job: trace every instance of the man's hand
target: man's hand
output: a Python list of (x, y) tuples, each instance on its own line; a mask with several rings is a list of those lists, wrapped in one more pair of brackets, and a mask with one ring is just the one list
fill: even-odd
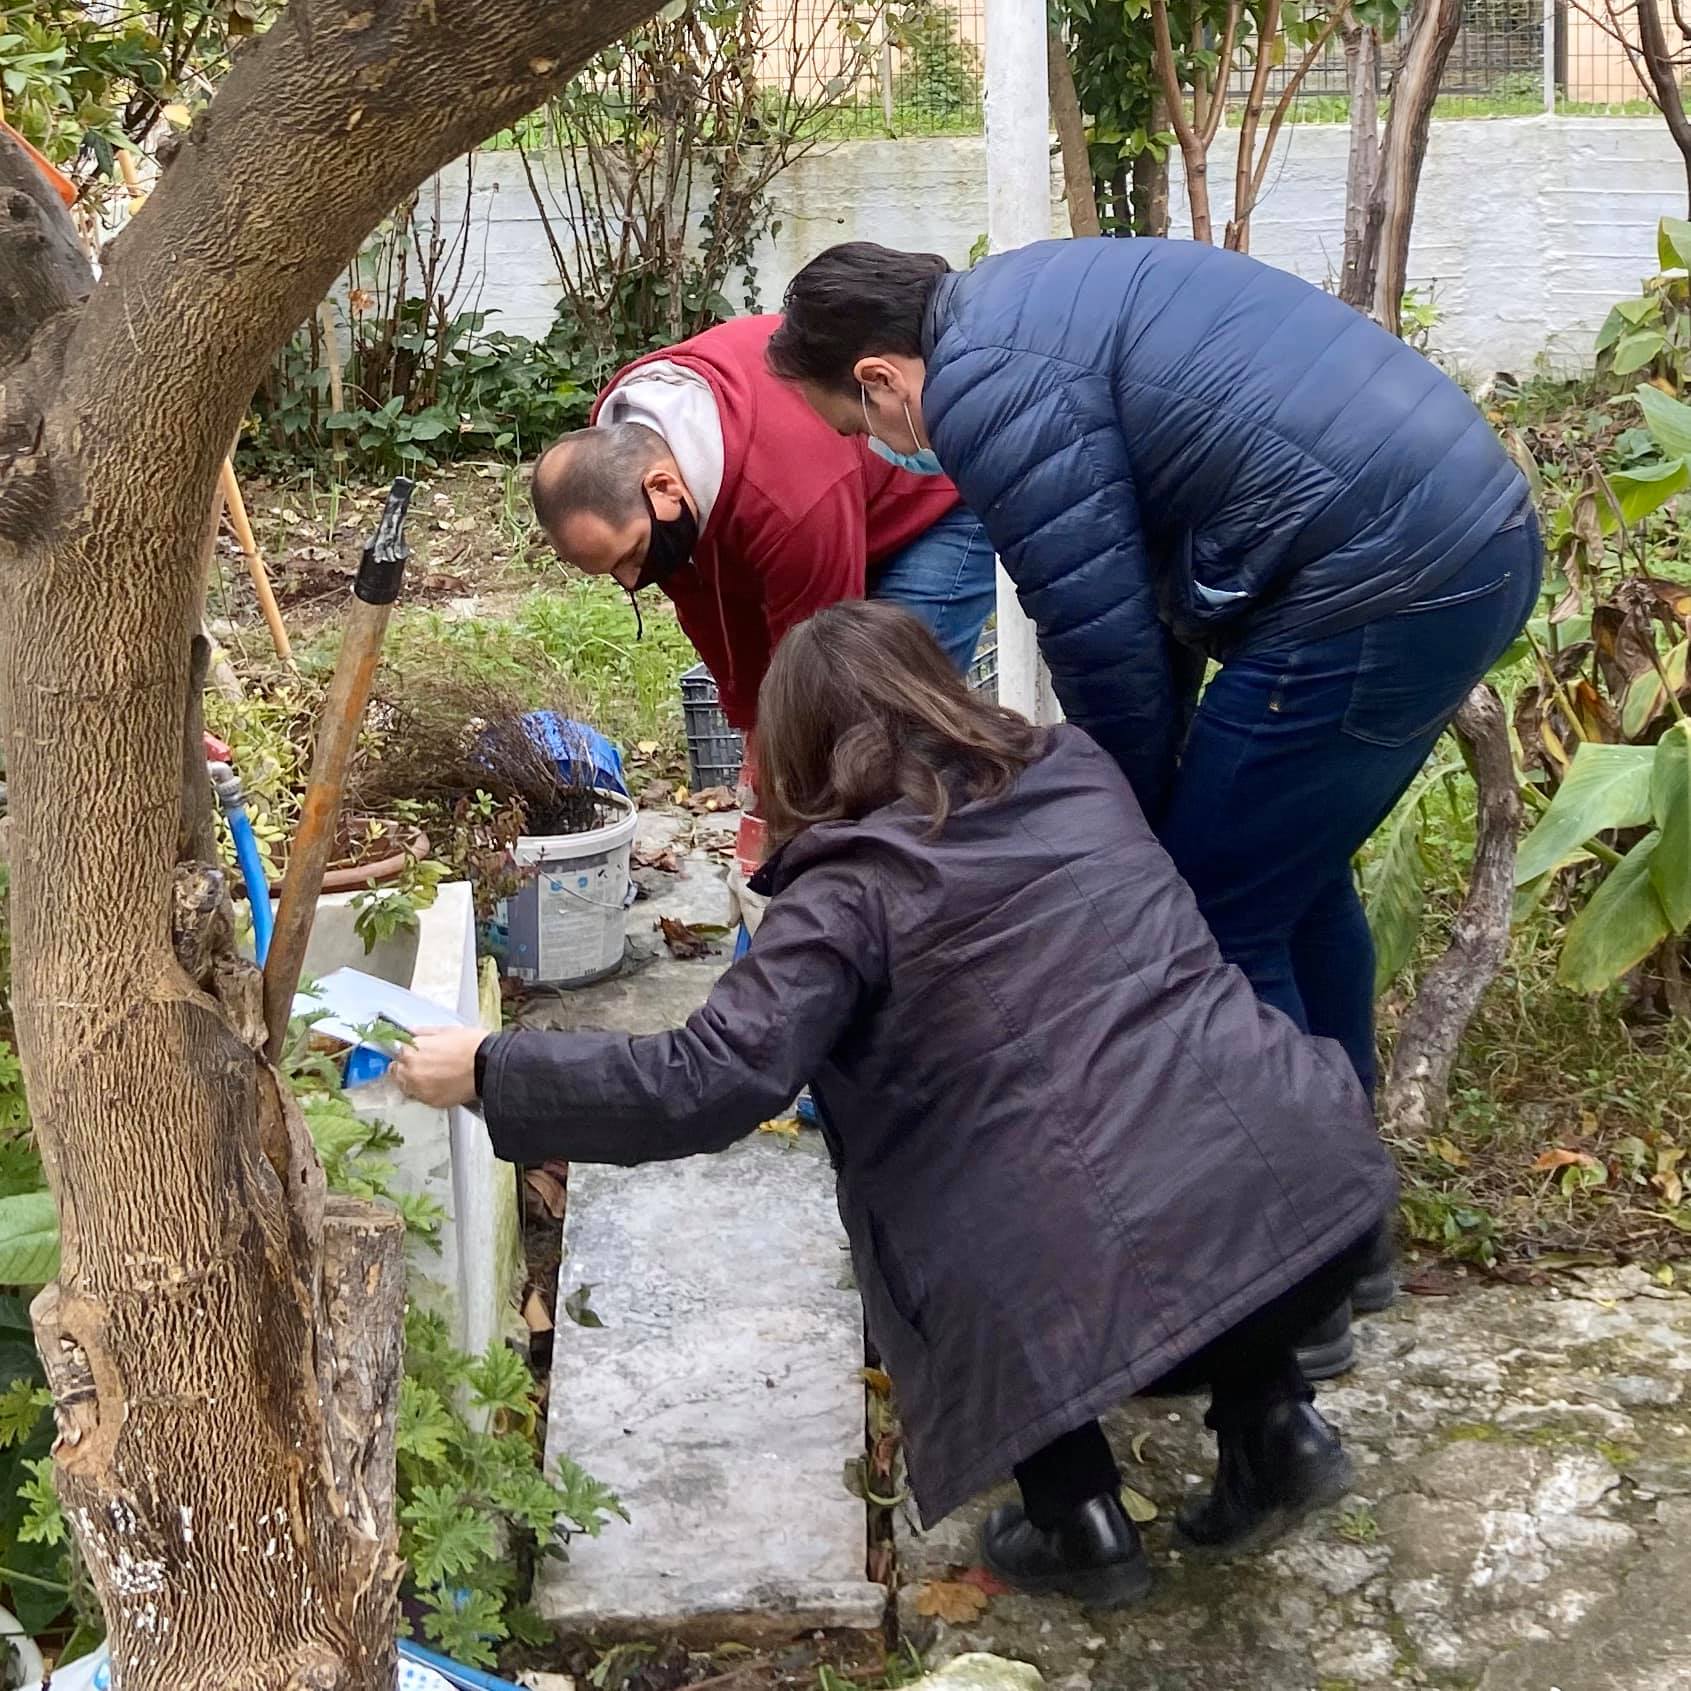
[(419, 1030), (412, 1044), (401, 1047), (390, 1068), (398, 1085), (408, 1096), (438, 1109), (472, 1104), (476, 1099), (475, 1055), (488, 1035), (481, 1029), (454, 1027)]

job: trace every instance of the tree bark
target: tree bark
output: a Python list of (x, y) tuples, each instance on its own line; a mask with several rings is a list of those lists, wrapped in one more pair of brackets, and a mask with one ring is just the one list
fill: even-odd
[(1208, 184), (1207, 159), (1209, 136), (1201, 94), (1195, 90), (1193, 114), (1187, 111), (1174, 54), (1166, 0), (1151, 0), (1155, 65), (1167, 114), (1181, 149), (1194, 240), (1213, 244), (1213, 225)]
[(1406, 26), (1404, 49), (1391, 85), (1391, 105), (1382, 142), (1379, 170), (1367, 218), (1365, 262), (1373, 267), (1372, 316), (1394, 334), (1401, 332), (1402, 297), (1407, 283), (1408, 255), (1420, 175), (1441, 80), (1462, 22), (1462, 0), (1419, 0)]
[(1050, 111), (1059, 140), (1071, 234), (1076, 237), (1097, 237), (1101, 231), (1085, 123), (1066, 42), (1060, 30), (1052, 28), (1048, 40), (1048, 74)]
[(1379, 1103), (1383, 1130), (1395, 1137), (1423, 1140), (1441, 1129), (1448, 1107), (1449, 1079), (1462, 1037), (1507, 955), (1514, 891), (1514, 875), (1521, 808), (1506, 712), (1494, 689), (1481, 684), (1467, 698), (1453, 724), (1476, 784), (1478, 799), (1476, 846), (1469, 884), (1445, 953), (1424, 973), (1400, 1025)]
[(1653, 99), (1661, 111), (1675, 145), (1681, 153), (1687, 180), (1688, 205), (1691, 205), (1691, 121), (1687, 117), (1680, 80), (1681, 70), (1678, 58), (1669, 45), (1657, 0), (1634, 0), (1640, 49), (1648, 73)]
[[(235, 957), (223, 873), (202, 859), (206, 836), (188, 772), (201, 592), (219, 465), (264, 367), (386, 211), (452, 157), (529, 110), (652, 5), (648, 0), (398, 0), (377, 9), (293, 0), (269, 33), (244, 52), (143, 210), (109, 249), (93, 288), (61, 207), (47, 205), (19, 148), (0, 146), (0, 719), (6, 740), (15, 1016), (38, 1144), (60, 1214), (63, 1268), (36, 1304), (38, 1336), (57, 1402), (59, 1490), (100, 1594), (123, 1691), (392, 1691), (396, 1580), (386, 1436), (349, 1448), (349, 1424), (390, 1390), (392, 1365), (338, 1327), (333, 1314), (392, 1316), (391, 1229), (329, 1211), (309, 1133), (282, 1080), (262, 1062), (256, 972)], [(375, 1295), (352, 1297), (334, 1265), (350, 1251), (367, 1265)]]
[(1345, 210), (1344, 252), (1338, 297), (1359, 310), (1367, 311), (1373, 298), (1374, 266), (1369, 254), (1377, 254), (1377, 235), (1369, 236), (1370, 215), (1379, 173), (1378, 67), (1379, 39), (1377, 31), (1347, 12), (1343, 28), (1349, 113), (1349, 142)]

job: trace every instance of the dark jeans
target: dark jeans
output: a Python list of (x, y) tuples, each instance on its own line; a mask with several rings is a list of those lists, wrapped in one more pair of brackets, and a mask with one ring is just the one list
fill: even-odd
[(1373, 949), (1352, 868), (1353, 857), (1402, 797), (1462, 701), (1517, 636), (1539, 593), (1542, 550), (1535, 518), (1495, 535), (1461, 570), (1415, 605), (1325, 640), (1246, 645), (1229, 659), (1203, 695), (1179, 768), (1162, 840), (1193, 890), (1226, 958), (1247, 974), (1260, 996), (1308, 1031), (1340, 1042), (1370, 1091), (1374, 1086)]
[[(1297, 1364), (1296, 1347), (1305, 1333), (1344, 1300), (1378, 1244), (1384, 1222), (1350, 1248), (1231, 1329), (1146, 1389), (1143, 1396), (1182, 1395), (1207, 1386), (1212, 1398), (1207, 1424), (1215, 1428), (1251, 1422), (1272, 1402), (1313, 1396)], [(1028, 1519), (1038, 1527), (1052, 1527), (1069, 1511), (1120, 1486), (1121, 1476), (1105, 1434), (1095, 1419), (1066, 1433), (1014, 1468)]]

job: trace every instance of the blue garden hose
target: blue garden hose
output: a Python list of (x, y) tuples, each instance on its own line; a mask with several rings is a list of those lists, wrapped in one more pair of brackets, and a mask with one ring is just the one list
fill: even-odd
[(231, 834), (252, 917), (256, 961), (262, 969), (268, 955), (274, 924), (268, 883), (264, 873), (260, 851), (245, 805), (244, 792), (239, 777), (227, 763), (211, 762), (209, 771)]

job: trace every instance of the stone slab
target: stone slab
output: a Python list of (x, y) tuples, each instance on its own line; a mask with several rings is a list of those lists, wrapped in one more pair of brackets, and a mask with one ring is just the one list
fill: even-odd
[(1691, 1421), (1683, 1402), (1691, 1361), (1691, 1298), (1632, 1268), (1561, 1277), (1552, 1289), (1474, 1285), (1457, 1298), (1412, 1298), (1358, 1327), (1363, 1362), (1346, 1381), (1321, 1389), (1320, 1406), (1340, 1428), (1360, 1470), (1354, 1495), (1262, 1555), (1218, 1562), (1182, 1554), (1168, 1522), (1180, 1497), (1214, 1469), (1199, 1399), (1129, 1404), (1108, 1425), (1129, 1483), (1156, 1503), (1160, 1517), (1143, 1530), (1158, 1584), (1145, 1606), (1113, 1614), (1091, 1613), (1068, 1601), (996, 1596), (980, 1619), (956, 1628), (916, 1614), (915, 1586), (977, 1561), (976, 1536), (988, 1498), (924, 1534), (899, 1521), (900, 1627), (933, 1665), (968, 1651), (993, 1650), (1036, 1664), (1052, 1691), (1400, 1691), (1417, 1686), (1472, 1691), (1652, 1691), (1691, 1687)]
[(631, 1170), (583, 1166), (572, 1169), (559, 1307), (587, 1284), (600, 1328), (561, 1321), (556, 1335), (548, 1442), (548, 1458), (566, 1454), (616, 1491), (630, 1516), (595, 1540), (578, 1540), (538, 1594), (541, 1612), (562, 1628), (745, 1636), (826, 1626), (879, 1626), (886, 1592), (865, 1579), (865, 1513), (841, 1477), (864, 1439), (861, 1310), (849, 1283), (828, 1164), (815, 1143), (761, 1136), (720, 1155)]
[[(887, 1591), (867, 1580), (864, 1506), (844, 1486), (843, 1469), (864, 1450), (862, 1322), (826, 1160), (816, 1139), (756, 1135), (724, 1154), (629, 1170), (583, 1165), (571, 1169), (559, 1308), (587, 1284), (598, 1328), (561, 1319), (555, 1337), (547, 1459), (566, 1455), (617, 1492), (630, 1517), (595, 1540), (579, 1539), (541, 1581), (539, 1610), (562, 1630), (599, 1636), (677, 1634), (701, 1642), (786, 1636), (820, 1627), (877, 1628), (884, 1618)], [(678, 849), (681, 875), (658, 877), (630, 914), (631, 964), (618, 978), (579, 991), (538, 996), (523, 1007), (524, 1025), (651, 1033), (679, 1024), (700, 1004), (732, 953), (727, 940), (708, 958), (680, 962), (646, 940), (660, 914), (693, 922), (726, 920), (725, 864), (687, 823), (643, 814), (641, 843)]]

